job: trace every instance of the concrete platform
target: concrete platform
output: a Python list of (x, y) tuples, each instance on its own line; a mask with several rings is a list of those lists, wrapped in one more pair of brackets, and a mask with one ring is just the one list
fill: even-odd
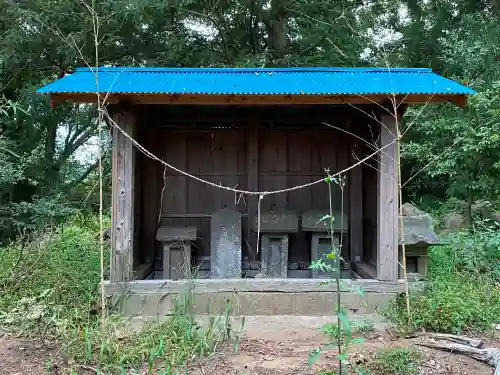
[[(284, 341), (284, 340), (308, 342), (313, 341), (324, 341), (325, 337), (321, 330), (323, 325), (336, 322), (336, 316), (331, 315), (327, 316), (311, 316), (277, 315), (272, 316), (264, 315), (244, 316), (245, 321), (242, 322), (243, 317), (239, 316), (231, 317), (231, 324), (232, 328), (235, 332), (239, 332), (243, 329), (242, 335), (248, 339), (259, 340)], [(371, 314), (349, 313), (349, 319), (354, 327), (360, 321), (368, 321), (372, 323), (375, 332), (381, 332), (393, 325), (380, 315), (375, 313)], [(135, 330), (139, 330), (147, 323), (152, 322), (152, 317), (133, 317), (127, 321), (131, 328)], [(203, 315), (197, 315), (195, 318), (197, 323), (203, 326), (208, 325), (213, 316)], [(216, 317), (216, 321), (225, 324), (225, 317)], [(162, 322), (169, 317), (164, 316), (155, 322)]]
[[(176, 298), (189, 299), (193, 314), (219, 314), (229, 305), (234, 316), (272, 316), (276, 315), (309, 316), (330, 316), (336, 299), (336, 284), (321, 285), (321, 280), (313, 279), (234, 279), (228, 280), (206, 279), (196, 280), (145, 280), (126, 283), (105, 283), (105, 289), (108, 296), (112, 297), (124, 316), (162, 317), (171, 313)], [(391, 298), (404, 291), (404, 281), (388, 282), (361, 279), (359, 280), (345, 280), (341, 282), (342, 304), (351, 311), (366, 314), (375, 313), (381, 307), (386, 306)]]

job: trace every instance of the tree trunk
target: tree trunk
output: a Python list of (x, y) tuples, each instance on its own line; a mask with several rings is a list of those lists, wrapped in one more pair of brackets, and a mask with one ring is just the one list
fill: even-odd
[(268, 43), (268, 48), (271, 58), (271, 65), (281, 65), (283, 62), (288, 44), (288, 15), (285, 6), (286, 0), (272, 0), (269, 18), (266, 23), (268, 35), (267, 37)]
[(58, 175), (58, 168), (56, 164), (56, 147), (57, 127), (57, 123), (53, 123), (52, 121), (46, 126), (46, 134), (44, 156), (44, 186), (42, 186), (42, 196), (46, 196), (57, 187)]

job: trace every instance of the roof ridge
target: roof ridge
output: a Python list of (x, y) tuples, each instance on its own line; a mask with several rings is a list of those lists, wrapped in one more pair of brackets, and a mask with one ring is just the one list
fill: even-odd
[[(371, 67), (346, 68), (338, 67), (299, 67), (277, 68), (206, 68), (184, 67), (99, 67), (97, 71), (112, 72), (152, 72), (191, 73), (250, 73), (273, 72), (302, 73), (323, 73), (327, 72), (338, 73), (431, 73), (433, 69), (427, 68), (393, 68)], [(89, 72), (97, 68), (91, 67), (76, 68), (76, 72)]]

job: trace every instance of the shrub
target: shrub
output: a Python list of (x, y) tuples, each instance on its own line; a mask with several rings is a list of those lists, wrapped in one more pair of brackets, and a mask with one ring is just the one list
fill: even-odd
[[(61, 225), (54, 230), (37, 235), (27, 241), (19, 241), (7, 247), (0, 249), (0, 311), (5, 323), (11, 322), (12, 315), (22, 314), (27, 305), (43, 307), (46, 311), (42, 314), (52, 316), (54, 321), (58, 319), (71, 321), (71, 324), (80, 324), (88, 322), (90, 315), (95, 314), (97, 308), (98, 294), (98, 287), (100, 280), (100, 252), (96, 236), (99, 230), (96, 219), (76, 218), (65, 225)], [(56, 325), (48, 325), (47, 330), (57, 334)], [(106, 256), (110, 252), (105, 250)]]
[(500, 313), (500, 288), (498, 282), (498, 246), (500, 235), (493, 232), (472, 234), (461, 233), (451, 237), (449, 243), (445, 246), (436, 247), (430, 250), (430, 261), (429, 280), (424, 290), (410, 294), (411, 316), (412, 327), (407, 326), (408, 320), (403, 296), (399, 296), (391, 301), (390, 305), (385, 315), (392, 320), (401, 328), (413, 330), (423, 328), (427, 330), (439, 332), (460, 333), (464, 331), (484, 331), (490, 329), (493, 323), (497, 320)]
[(353, 328), (354, 328), (360, 333), (364, 335), (375, 331), (375, 326), (373, 322), (367, 319), (364, 319), (360, 321), (353, 324)]
[[(147, 325), (142, 329), (132, 329), (129, 324), (118, 316), (110, 315), (103, 321), (99, 312), (100, 248), (97, 240), (99, 231), (98, 221), (93, 217), (77, 217), (64, 225), (60, 225), (54, 230), (0, 249), (0, 325), (25, 336), (57, 340), (68, 363), (77, 370), (80, 365), (87, 365), (106, 372), (126, 373), (131, 369), (142, 371), (146, 366), (149, 374), (154, 369), (161, 368), (160, 374), (167, 375), (185, 373), (187, 363), (210, 354), (221, 341), (234, 335), (231, 323), (233, 312), (229, 302), (222, 313), (210, 317), (207, 324), (199, 325), (190, 311), (192, 304), (192, 294), (189, 290), (175, 301), (173, 314), (168, 320)], [(107, 248), (105, 254), (110, 254)]]
[(473, 233), (466, 232), (453, 234), (447, 238), (447, 245), (433, 249), (432, 255), (431, 271), (438, 274), (454, 272), (475, 274), (479, 276), (483, 274), (500, 281), (500, 232), (490, 230)]

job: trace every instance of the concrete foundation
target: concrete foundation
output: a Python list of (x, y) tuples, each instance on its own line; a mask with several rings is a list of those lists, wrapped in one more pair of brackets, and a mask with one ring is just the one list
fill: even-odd
[[(331, 315), (336, 296), (336, 284), (320, 285), (321, 280), (305, 279), (245, 279), (233, 280), (199, 279), (197, 280), (145, 280), (128, 283), (105, 283), (106, 293), (114, 299), (124, 316), (160, 317), (171, 313), (176, 298), (192, 298), (193, 312), (197, 314), (217, 314), (225, 310), (228, 300), (235, 315), (293, 315), (316, 316)], [(374, 313), (381, 307), (386, 306), (391, 298), (404, 291), (403, 281), (391, 282), (383, 282), (375, 280), (342, 280), (342, 303), (348, 309), (362, 313)], [(365, 292), (364, 297), (356, 290), (360, 288)]]

